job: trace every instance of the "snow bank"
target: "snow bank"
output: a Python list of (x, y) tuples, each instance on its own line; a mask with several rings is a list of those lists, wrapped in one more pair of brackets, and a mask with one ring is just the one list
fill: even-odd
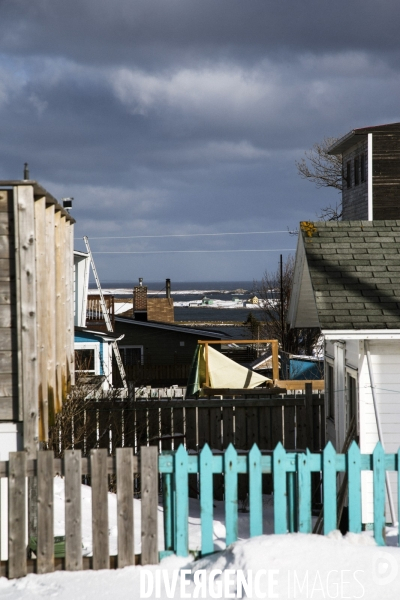
[[(397, 599), (400, 595), (400, 550), (396, 548), (379, 548), (368, 534), (348, 534), (345, 538), (337, 531), (326, 537), (303, 534), (267, 535), (237, 542), (221, 552), (197, 561), (172, 556), (165, 559), (158, 566), (132, 567), (114, 571), (84, 572), (76, 573), (58, 572), (46, 575), (30, 575), (24, 579), (11, 581), (0, 579), (0, 597), (9, 600), (33, 600), (50, 597), (60, 600), (104, 600), (109, 599), (134, 600), (147, 597), (156, 598), (195, 598), (196, 586), (200, 599), (238, 597), (237, 593), (241, 588), (239, 579), (244, 578), (246, 584), (252, 581), (252, 590), (247, 590), (247, 597), (302, 598), (363, 598), (367, 600)], [(174, 593), (167, 593), (167, 589), (174, 585), (174, 577), (176, 582)], [(182, 589), (186, 596), (181, 593), (181, 580), (188, 584)], [(200, 581), (205, 581), (205, 588), (199, 587)], [(160, 584), (157, 590), (157, 576)]]
[[(50, 598), (61, 600), (136, 600), (144, 598), (236, 598), (243, 590), (243, 597), (288, 599), (363, 598), (367, 600), (397, 600), (400, 596), (400, 547), (377, 547), (371, 533), (347, 534), (344, 538), (337, 530), (326, 537), (307, 534), (273, 535), (273, 508), (271, 496), (263, 496), (263, 515), (264, 531), (269, 534), (250, 539), (243, 539), (225, 549), (224, 502), (214, 501), (214, 549), (218, 551), (214, 554), (196, 561), (191, 558), (168, 557), (155, 566), (133, 567), (112, 571), (84, 571), (75, 573), (59, 571), (48, 575), (30, 575), (22, 579), (10, 581), (0, 577), (0, 598), (6, 600), (35, 600)], [(91, 487), (82, 485), (83, 542), (85, 555), (91, 554)], [(189, 509), (189, 546), (192, 551), (199, 549), (201, 540), (199, 502), (191, 499)], [(55, 477), (55, 536), (64, 534), (64, 480)], [(110, 492), (108, 496), (110, 543), (110, 554), (117, 554), (116, 506), (116, 496)], [(135, 553), (140, 552), (141, 500), (134, 500), (135, 540)], [(246, 538), (249, 534), (249, 513), (239, 512), (239, 537)], [(163, 548), (162, 526), (163, 508), (159, 505), (159, 549)], [(397, 527), (387, 531), (388, 543), (397, 544)]]

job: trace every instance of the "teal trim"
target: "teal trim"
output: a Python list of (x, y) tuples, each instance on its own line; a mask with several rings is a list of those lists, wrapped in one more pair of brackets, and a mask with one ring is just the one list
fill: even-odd
[(201, 552), (202, 556), (210, 554), (214, 551), (213, 534), (213, 457), (212, 452), (208, 444), (205, 444), (200, 454), (200, 505), (201, 527)]
[(323, 451), (323, 504), (324, 516), (323, 523), (324, 535), (326, 535), (337, 528), (337, 497), (336, 480), (337, 476), (336, 471), (336, 452), (330, 441)]
[(348, 484), (349, 508), (349, 531), (355, 533), (360, 533), (362, 521), (361, 514), (361, 456), (359, 448), (355, 441), (353, 441), (349, 449), (347, 456)]
[(224, 469), (225, 477), (224, 481), (225, 485), (225, 514), (226, 536), (226, 544), (227, 546), (238, 540), (238, 487), (237, 464), (237, 453), (233, 445), (230, 444), (224, 454)]
[(164, 529), (165, 551), (173, 551), (174, 549), (173, 541), (174, 523), (173, 489), (172, 486), (172, 474), (162, 474), (163, 484), (163, 495), (164, 517)]
[(281, 443), (278, 443), (273, 453), (273, 469), (274, 491), (274, 530), (276, 534), (287, 533), (286, 503), (287, 499), (286, 484), (286, 452)]
[(263, 534), (262, 487), (261, 452), (256, 444), (254, 444), (248, 455), (249, 488), (250, 527), (250, 537), (254, 537)]
[(299, 494), (298, 498), (299, 510), (299, 532), (304, 533), (311, 533), (312, 529), (311, 514), (311, 480), (310, 457), (310, 453), (308, 449), (305, 453), (297, 455), (297, 467), (299, 486)]
[(180, 445), (175, 454), (175, 486), (174, 484), (175, 500), (174, 502), (175, 510), (174, 520), (175, 526), (174, 546), (177, 556), (188, 557), (188, 455), (183, 445)]

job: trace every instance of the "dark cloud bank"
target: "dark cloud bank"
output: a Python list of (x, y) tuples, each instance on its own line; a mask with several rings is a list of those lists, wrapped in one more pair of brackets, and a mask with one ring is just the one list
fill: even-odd
[[(316, 189), (298, 177), (294, 163), (312, 143), (326, 136), (338, 136), (355, 127), (399, 120), (399, 4), (390, 0), (380, 3), (370, 0), (325, 2), (205, 0), (116, 0), (109, 2), (96, 0), (44, 1), (0, 0), (0, 178), (21, 177), (24, 160), (30, 162), (31, 174), (57, 196), (75, 196), (76, 236), (123, 236), (213, 232), (286, 230), (302, 219), (314, 218), (321, 207), (336, 201), (336, 193)], [(217, 254), (95, 255), (102, 280), (160, 279), (169, 276), (176, 280), (215, 279), (254, 279), (277, 264), (279, 252)], [(268, 249), (293, 248), (296, 241), (285, 233), (255, 236), (92, 241), (93, 250), (104, 251), (211, 249)]]

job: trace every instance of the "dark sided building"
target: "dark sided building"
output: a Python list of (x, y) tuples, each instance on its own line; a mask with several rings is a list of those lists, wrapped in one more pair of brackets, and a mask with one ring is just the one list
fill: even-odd
[(190, 367), (198, 341), (199, 340), (215, 340), (230, 339), (227, 335), (219, 331), (211, 331), (168, 323), (149, 321), (142, 321), (127, 317), (115, 316), (115, 328), (114, 332), (118, 335), (124, 334), (124, 339), (118, 344), (127, 375), (128, 381), (135, 381), (137, 385), (150, 385), (154, 387), (163, 387), (173, 385), (186, 385)]
[(390, 124), (354, 129), (331, 146), (328, 154), (337, 155), (342, 155), (343, 175), (343, 182), (342, 199), (343, 209), (342, 220), (381, 220), (400, 219), (400, 123)]

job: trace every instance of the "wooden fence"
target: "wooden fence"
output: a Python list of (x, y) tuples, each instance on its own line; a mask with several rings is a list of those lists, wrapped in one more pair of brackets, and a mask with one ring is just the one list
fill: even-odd
[[(164, 534), (165, 549), (163, 555), (171, 553), (186, 557), (189, 552), (188, 526), (189, 518), (189, 476), (200, 477), (201, 555), (213, 553), (213, 488), (215, 475), (224, 477), (226, 545), (238, 540), (238, 482), (241, 474), (249, 477), (249, 537), (263, 535), (262, 476), (273, 475), (274, 532), (278, 534), (293, 532), (312, 533), (311, 500), (311, 482), (313, 473), (322, 479), (324, 520), (322, 529), (325, 535), (337, 528), (337, 474), (344, 471), (348, 479), (349, 532), (361, 533), (361, 471), (373, 471), (373, 485), (374, 536), (378, 545), (385, 545), (385, 475), (387, 471), (400, 471), (400, 454), (385, 454), (379, 442), (372, 454), (362, 454), (354, 441), (346, 454), (337, 454), (330, 442), (321, 453), (301, 452), (286, 452), (281, 443), (277, 445), (272, 455), (263, 454), (256, 444), (246, 455), (240, 455), (231, 444), (223, 453), (213, 454), (207, 443), (199, 454), (192, 455), (181, 445), (177, 451), (159, 454), (156, 447), (141, 448), (140, 464), (129, 448), (117, 449), (116, 457), (108, 457), (105, 449), (91, 450), (90, 459), (81, 457), (79, 452), (67, 451), (64, 459), (55, 459), (51, 451), (39, 451), (37, 460), (28, 460), (25, 452), (10, 453), (9, 462), (0, 462), (0, 477), (8, 477), (8, 561), (0, 562), (0, 574), (9, 578), (22, 577), (29, 572), (48, 573), (56, 569), (77, 570), (88, 568), (99, 569), (132, 565), (140, 561), (134, 552), (133, 476), (139, 471), (142, 482), (141, 504), (141, 565), (158, 563), (158, 486), (160, 473), (163, 481)], [(53, 484), (56, 473), (65, 476), (65, 557), (54, 559), (54, 534)], [(27, 559), (26, 511), (26, 477), (38, 477), (38, 528), (35, 559)], [(84, 473), (90, 474), (92, 490), (92, 557), (82, 557), (81, 478)], [(118, 555), (109, 557), (108, 498), (108, 475), (116, 475)]]
[[(134, 553), (133, 476), (139, 472), (142, 483), (141, 504), (141, 564), (158, 563), (157, 532), (158, 488), (158, 448), (150, 447), (141, 449), (140, 464), (130, 448), (118, 448), (115, 457), (109, 457), (105, 449), (92, 450), (89, 458), (81, 458), (81, 452), (66, 450), (64, 459), (55, 459), (52, 451), (39, 451), (37, 460), (28, 460), (25, 452), (10, 453), (8, 462), (0, 462), (0, 477), (8, 477), (8, 561), (0, 562), (0, 576), (21, 577), (29, 572), (46, 573), (61, 569), (72, 571), (91, 568), (104, 569), (134, 565), (139, 559)], [(57, 473), (65, 477), (65, 558), (54, 558), (54, 508), (53, 503), (54, 477)], [(81, 487), (83, 473), (90, 475), (92, 491), (92, 535), (93, 557), (82, 557), (82, 532)], [(27, 493), (26, 478), (37, 476), (38, 485), (36, 559), (27, 559)], [(108, 499), (109, 475), (116, 475), (118, 555), (109, 557)]]
[[(322, 449), (325, 444), (325, 416), (323, 395), (307, 393), (283, 397), (234, 399), (206, 399), (190, 400), (168, 399), (160, 400), (110, 401), (94, 400), (85, 403), (85, 410), (77, 416), (75, 426), (71, 430), (71, 439), (64, 439), (65, 448), (75, 447), (86, 454), (94, 447), (106, 448), (112, 454), (117, 446), (132, 447), (137, 452), (141, 446), (159, 446), (160, 451), (175, 449), (183, 440), (188, 450), (198, 451), (207, 443), (215, 450), (225, 450), (231, 442), (239, 450), (249, 450), (255, 442), (262, 450), (273, 450), (280, 441), (286, 449), (295, 450), (310, 448), (313, 452)], [(59, 452), (64, 452), (64, 447), (58, 447)]]

